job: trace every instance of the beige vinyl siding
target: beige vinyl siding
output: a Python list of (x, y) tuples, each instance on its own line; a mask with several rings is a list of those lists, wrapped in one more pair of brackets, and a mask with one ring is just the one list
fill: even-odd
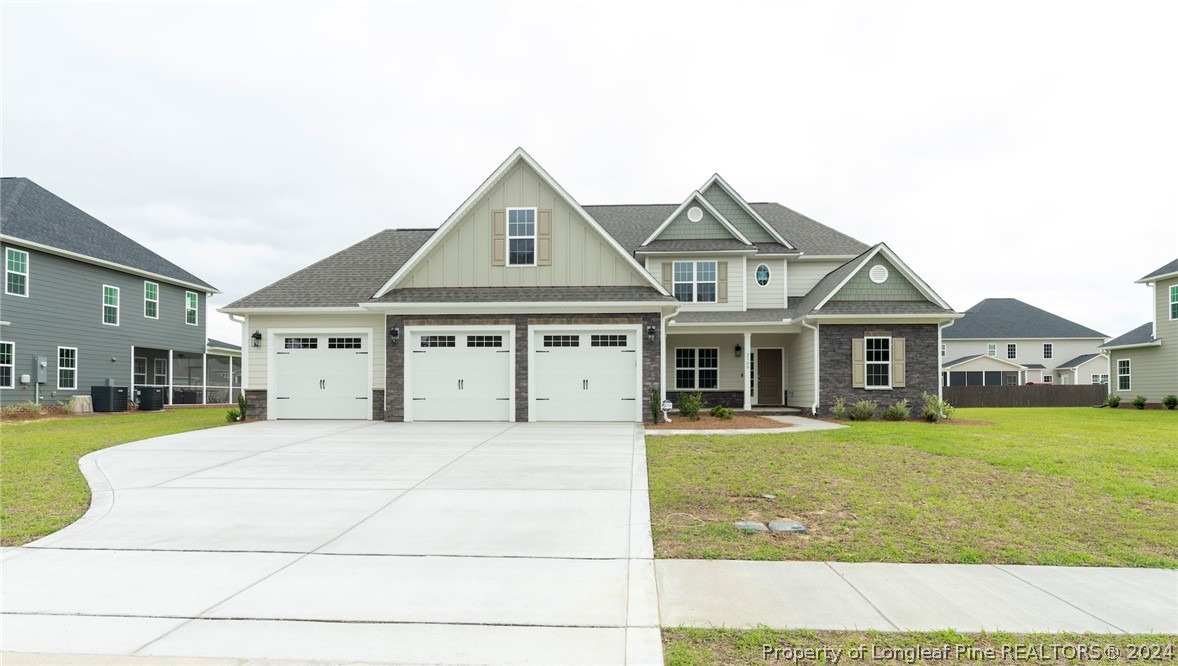
[(814, 389), (814, 331), (804, 326), (798, 334), (785, 336), (786, 342), (786, 377), (787, 403), (791, 406), (809, 409), (815, 400)]
[[(718, 348), (718, 386), (715, 390), (730, 391), (741, 390), (743, 379), (743, 353), (741, 359), (735, 356), (735, 345), (743, 345), (743, 334), (690, 335), (678, 334), (667, 336), (666, 379), (667, 391), (677, 391), (675, 380), (676, 348)], [(710, 389), (700, 391), (705, 393)]]
[(825, 261), (809, 261), (793, 260), (787, 262), (787, 295), (791, 297), (803, 297), (824, 277), (832, 271), (843, 265), (846, 261), (839, 260)]
[[(470, 209), (467, 213), (415, 268), (400, 287), (591, 286), (644, 286), (650, 283), (636, 269), (552, 190), (545, 185), (537, 173), (521, 162)], [(491, 266), (491, 213), (513, 207), (530, 207), (552, 211), (551, 266)]]
[[(748, 309), (767, 308), (785, 308), (785, 297), (786, 275), (784, 259), (779, 257), (763, 257), (749, 256), (747, 263), (747, 271), (745, 277)], [(769, 284), (763, 287), (756, 283), (756, 269), (760, 264), (764, 264), (769, 268), (770, 274)]]
[(267, 386), (268, 359), (271, 329), (289, 330), (308, 329), (372, 328), (372, 335), (370, 340), (373, 368), (373, 388), (383, 389), (385, 385), (385, 318), (381, 313), (357, 314), (303, 314), (281, 315), (247, 315), (245, 327), (250, 334), (256, 330), (262, 333), (263, 346), (258, 348), (246, 345), (243, 349), (248, 375), (247, 389), (265, 390)]
[(788, 392), (790, 389), (789, 383), (791, 361), (789, 351), (789, 343), (791, 339), (798, 337), (794, 334), (753, 334), (751, 337), (751, 345), (753, 349), (762, 348), (780, 348), (782, 351), (784, 368), (782, 378), (783, 390)]
[[(743, 307), (742, 292), (746, 289), (744, 263), (740, 255), (718, 255), (714, 256), (696, 255), (684, 255), (680, 256), (670, 255), (647, 258), (647, 264), (652, 275), (661, 281), (663, 274), (663, 264), (672, 264), (676, 261), (716, 261), (718, 265), (727, 262), (728, 290), (728, 297), (727, 302), (704, 303), (686, 302), (681, 304), (682, 310), (742, 311)], [(666, 289), (673, 294), (673, 285), (669, 282)]]
[[(941, 357), (941, 364), (966, 356), (976, 354), (986, 355), (987, 343), (997, 343), (999, 359), (1012, 360), (1023, 365), (1040, 364), (1045, 366), (1050, 374), (1058, 366), (1082, 355), (1100, 353), (1099, 347), (1105, 340), (1097, 338), (1088, 339), (1024, 339), (962, 340), (942, 339), (947, 351), (946, 355)], [(1052, 359), (1043, 359), (1043, 344), (1048, 342), (1053, 344)], [(1015, 359), (1006, 359), (1007, 344), (1017, 344), (1017, 354)], [(1095, 363), (1086, 367), (1099, 367), (1100, 358)], [(1028, 381), (1034, 381), (1028, 374)]]
[[(1162, 346), (1137, 348), (1112, 351), (1110, 377), (1111, 393), (1121, 396), (1125, 400), (1130, 400), (1138, 395), (1145, 396), (1150, 403), (1160, 403), (1163, 396), (1171, 394), (1178, 395), (1178, 363), (1173, 362), (1176, 355), (1174, 349), (1167, 349), (1164, 340)], [(1130, 371), (1131, 385), (1129, 390), (1123, 391), (1119, 389), (1117, 366), (1117, 361), (1128, 358), (1131, 363)]]
[(1170, 320), (1170, 310), (1169, 291), (1171, 286), (1178, 285), (1178, 277), (1158, 282), (1155, 288), (1155, 306), (1156, 338), (1163, 340), (1163, 345), (1168, 344), (1170, 350), (1167, 355), (1173, 375), (1178, 377), (1178, 320)]

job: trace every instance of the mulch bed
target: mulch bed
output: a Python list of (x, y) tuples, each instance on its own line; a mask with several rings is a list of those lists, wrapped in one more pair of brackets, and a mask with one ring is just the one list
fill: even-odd
[(725, 430), (783, 428), (790, 427), (790, 424), (780, 422), (762, 417), (742, 414), (735, 414), (732, 419), (721, 419), (702, 412), (698, 421), (689, 420), (676, 414), (671, 415), (672, 423), (646, 424), (646, 429), (667, 430)]

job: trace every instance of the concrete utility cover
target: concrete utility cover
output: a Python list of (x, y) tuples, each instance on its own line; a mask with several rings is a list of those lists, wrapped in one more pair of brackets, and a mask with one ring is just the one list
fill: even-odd
[(806, 533), (806, 528), (800, 522), (789, 520), (773, 521), (768, 524), (768, 529), (773, 532), (798, 533)]
[(640, 426), (631, 423), (469, 424), (306, 421), (253, 423), (157, 438), (107, 449), (83, 458), (82, 467), (94, 491), (91, 510), (75, 524), (35, 543), (3, 551), (3, 628), (0, 649), (8, 653), (54, 653), (58, 663), (72, 663), (77, 655), (198, 658), (435, 664), (579, 663), (584, 664), (662, 664), (650, 529), (644, 443)]
[(744, 521), (739, 521), (734, 524), (740, 530), (747, 532), (765, 532), (769, 530), (763, 523)]

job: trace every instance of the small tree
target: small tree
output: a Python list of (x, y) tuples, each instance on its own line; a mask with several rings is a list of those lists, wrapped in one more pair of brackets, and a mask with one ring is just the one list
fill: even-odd
[(651, 389), (650, 400), (650, 406), (652, 422), (657, 424), (660, 421), (659, 416), (661, 413), (661, 392), (660, 388), (656, 386)]

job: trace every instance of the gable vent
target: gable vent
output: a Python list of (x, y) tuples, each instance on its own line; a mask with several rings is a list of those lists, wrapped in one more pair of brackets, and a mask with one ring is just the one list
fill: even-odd
[(703, 212), (701, 208), (697, 206), (693, 206), (688, 210), (687, 215), (688, 220), (692, 222), (700, 222), (703, 218)]
[(870, 268), (869, 277), (873, 283), (880, 284), (884, 283), (889, 278), (889, 272), (886, 266), (878, 264)]

